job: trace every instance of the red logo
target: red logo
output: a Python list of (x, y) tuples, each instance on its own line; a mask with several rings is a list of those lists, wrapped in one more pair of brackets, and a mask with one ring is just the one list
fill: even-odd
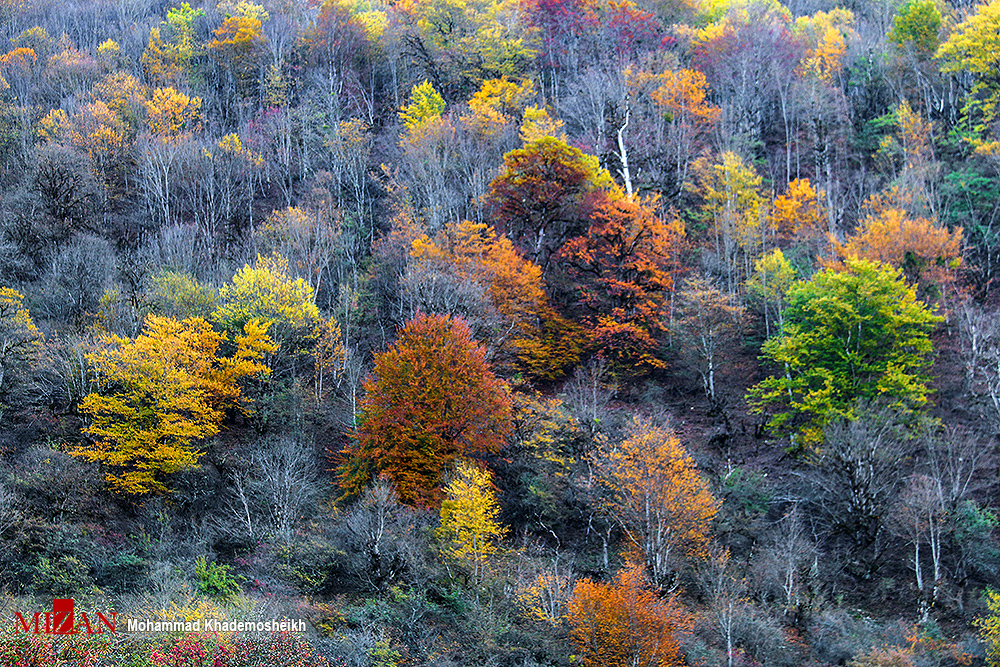
[(112, 634), (116, 632), (115, 624), (118, 612), (109, 613), (110, 619), (104, 614), (98, 612), (92, 617), (85, 612), (75, 613), (74, 608), (75, 604), (73, 599), (54, 599), (52, 612), (35, 612), (29, 620), (19, 612), (15, 612), (15, 631), (25, 633), (59, 635), (74, 635), (83, 632), (89, 635), (96, 634), (102, 634), (106, 631)]

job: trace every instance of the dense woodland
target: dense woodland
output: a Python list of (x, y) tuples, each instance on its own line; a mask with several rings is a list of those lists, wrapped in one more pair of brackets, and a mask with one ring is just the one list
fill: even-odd
[[(922, 0), (499, 0), (275, 0), (180, 4), (162, 0), (1, 0), (0, 5), (0, 588), (0, 665), (352, 665), (818, 666), (901, 667), (1000, 664), (999, 503), (1000, 364), (1000, 4)], [(307, 618), (307, 634), (124, 634), (103, 638), (26, 636), (7, 621), (63, 597), (134, 618)]]

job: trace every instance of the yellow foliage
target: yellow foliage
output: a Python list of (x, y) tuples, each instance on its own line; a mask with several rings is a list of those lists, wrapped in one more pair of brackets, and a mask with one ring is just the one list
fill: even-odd
[(242, 333), (233, 337), (236, 349), (231, 357), (218, 357), (218, 350), (227, 336), (214, 331), (204, 319), (196, 318), (180, 321), (150, 314), (141, 333), (135, 340), (114, 336), (103, 336), (100, 348), (87, 356), (99, 378), (100, 390), (85, 397), (79, 408), (90, 420), (84, 431), (92, 440), (69, 453), (111, 467), (105, 477), (115, 490), (129, 494), (143, 494), (168, 490), (159, 477), (197, 466), (200, 454), (194, 443), (217, 434), (227, 409), (242, 407), (239, 380), (247, 376), (264, 374), (268, 371), (257, 359), (276, 348), (258, 321), (247, 322)]
[(992, 588), (987, 588), (985, 593), (988, 615), (979, 618), (974, 621), (974, 625), (979, 629), (980, 635), (987, 647), (987, 664), (991, 667), (1000, 667), (1000, 592)]
[(564, 142), (568, 140), (563, 130), (563, 120), (551, 117), (545, 108), (540, 108), (529, 106), (524, 110), (520, 132), (520, 136), (525, 147), (545, 137), (552, 137)]
[(809, 47), (799, 66), (798, 74), (811, 76), (826, 83), (832, 83), (842, 70), (842, 59), (846, 50), (846, 38), (851, 35), (854, 22), (853, 13), (845, 9), (835, 9), (828, 12), (819, 11), (811, 17), (801, 17), (796, 21), (793, 30), (796, 35), (805, 39)]
[(500, 509), (492, 485), (491, 473), (470, 462), (462, 461), (458, 464), (454, 479), (444, 488), (447, 498), (441, 503), (441, 524), (436, 534), (443, 543), (443, 551), (447, 557), (465, 564), (471, 568), (474, 580), (478, 582), (486, 567), (489, 558), (498, 552), (497, 541), (503, 538), (508, 530), (497, 522)]
[(493, 136), (512, 123), (522, 112), (527, 102), (534, 94), (534, 84), (530, 79), (526, 79), (520, 84), (502, 78), (486, 80), (469, 102), (470, 113), (462, 116), (462, 120), (476, 132), (484, 136)]
[(233, 276), (232, 281), (219, 289), (219, 305), (211, 318), (227, 330), (238, 330), (247, 322), (258, 320), (274, 327), (274, 332), (279, 341), (287, 339), (293, 332), (304, 332), (313, 328), (319, 320), (319, 311), (314, 301), (314, 291), (302, 278), (292, 279), (287, 274), (287, 261), (279, 255), (264, 257), (258, 255), (255, 266), (246, 265)]
[(145, 104), (148, 115), (148, 126), (151, 133), (165, 139), (170, 139), (201, 130), (201, 98), (192, 98), (172, 88), (158, 88), (153, 91), (152, 99)]

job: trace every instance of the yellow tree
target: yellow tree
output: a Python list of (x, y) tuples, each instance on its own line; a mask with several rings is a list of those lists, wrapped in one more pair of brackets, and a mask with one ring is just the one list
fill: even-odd
[(991, 667), (997, 667), (1000, 663), (1000, 593), (992, 588), (987, 588), (985, 595), (988, 611), (988, 615), (979, 618), (974, 621), (974, 625), (979, 629), (980, 635), (986, 644), (987, 648), (987, 664)]
[(700, 165), (701, 177), (701, 192), (705, 201), (704, 208), (713, 221), (713, 232), (717, 256), (726, 266), (728, 290), (733, 294), (750, 274), (754, 261), (763, 252), (765, 228), (764, 201), (760, 193), (762, 179), (751, 166), (744, 163), (741, 157), (731, 151), (722, 154), (722, 162), (707, 168), (704, 164)]
[(218, 433), (227, 409), (247, 409), (239, 383), (243, 377), (267, 374), (267, 369), (257, 359), (276, 348), (266, 334), (266, 326), (255, 320), (247, 323), (241, 333), (234, 336), (235, 351), (228, 357), (219, 356), (219, 346), (227, 340), (226, 335), (214, 331), (205, 320), (197, 318), (181, 321), (149, 314), (142, 333), (134, 339), (105, 335), (98, 350), (87, 357), (99, 379), (99, 390), (86, 396), (79, 407), (90, 422), (83, 431), (91, 440), (70, 453), (109, 467), (106, 478), (116, 491), (135, 495), (168, 490), (161, 477), (197, 466), (200, 455), (197, 443)]
[(23, 305), (23, 296), (15, 290), (5, 287), (0, 287), (0, 415), (2, 415), (3, 401), (14, 381), (15, 373), (34, 359), (40, 349), (43, 337), (33, 322), (29, 312)]
[(627, 551), (647, 563), (654, 581), (663, 582), (676, 570), (679, 560), (702, 553), (708, 541), (709, 525), (719, 507), (706, 482), (698, 473), (693, 459), (689, 456), (671, 429), (652, 425), (637, 418), (630, 426), (627, 438), (615, 446), (607, 446), (599, 453), (595, 462), (599, 482), (605, 492), (603, 508), (623, 529), (627, 542)]
[(1000, 68), (1000, 0), (992, 0), (978, 6), (976, 12), (957, 25), (949, 37), (939, 48), (936, 57), (942, 61), (941, 72), (959, 74), (971, 74), (975, 82), (968, 92), (965, 106), (963, 110), (968, 125), (969, 139), (978, 151), (987, 154), (1000, 154), (1000, 138), (995, 135), (991, 139), (986, 136), (989, 129), (997, 118), (1000, 99), (1000, 82), (996, 76)]
[(485, 573), (489, 558), (498, 552), (498, 541), (503, 539), (508, 530), (497, 521), (500, 510), (492, 484), (491, 473), (471, 462), (459, 461), (453, 480), (444, 489), (447, 498), (442, 502), (440, 516), (441, 524), (437, 531), (437, 536), (442, 542), (445, 556), (462, 564), (471, 572), (473, 582), (478, 585)]
[(681, 68), (677, 71), (667, 70), (657, 76), (658, 87), (651, 93), (651, 97), (657, 105), (666, 110), (669, 115), (669, 133), (668, 142), (672, 150), (677, 172), (677, 187), (682, 188), (688, 184), (688, 167), (699, 143), (705, 139), (721, 116), (721, 109), (708, 101), (709, 86), (705, 75), (700, 71)]
[(313, 290), (302, 278), (292, 279), (287, 274), (287, 263), (279, 254), (268, 257), (258, 256), (254, 267), (247, 264), (234, 275), (231, 281), (220, 288), (218, 295), (219, 306), (212, 315), (212, 319), (228, 331), (241, 329), (247, 321), (258, 320), (266, 323), (273, 328), (273, 335), (278, 342), (289, 341), (293, 336), (309, 334), (319, 321), (319, 310), (315, 304)]
[(824, 191), (813, 187), (809, 179), (796, 179), (788, 183), (786, 192), (776, 197), (773, 201), (769, 216), (770, 232), (780, 241), (807, 241), (817, 237), (827, 225), (827, 215), (821, 200), (825, 197)]

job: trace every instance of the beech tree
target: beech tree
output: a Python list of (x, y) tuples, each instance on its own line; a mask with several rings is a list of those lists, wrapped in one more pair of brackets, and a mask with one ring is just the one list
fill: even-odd
[(442, 315), (419, 315), (402, 328), (395, 343), (386, 352), (375, 354), (375, 369), (364, 385), (365, 393), (358, 427), (351, 443), (346, 449), (340, 471), (342, 487), (350, 494), (360, 493), (372, 479), (384, 472), (396, 484), (401, 500), (409, 504), (430, 505), (439, 500), (442, 475), (457, 458), (487, 451), (498, 451), (505, 443), (511, 427), (512, 402), (506, 385), (492, 373), (485, 359), (485, 350), (475, 342), (467, 325), (461, 320)]
[(671, 223), (662, 219), (654, 210), (656, 202), (606, 198), (596, 205), (589, 229), (583, 235), (567, 240), (556, 256), (572, 284), (566, 290), (577, 296), (582, 319), (586, 322), (594, 342), (604, 355), (621, 367), (638, 372), (662, 367), (663, 363), (656, 355), (658, 345), (657, 336), (664, 331), (663, 314), (667, 294), (672, 288), (676, 257), (684, 232), (683, 223), (676, 219)]
[(587, 578), (577, 582), (567, 606), (567, 616), (570, 626), (570, 638), (577, 649), (579, 661), (587, 667), (670, 667), (684, 664), (677, 635), (688, 628), (687, 616), (674, 596), (662, 600), (644, 581), (643, 566), (633, 561), (619, 572), (612, 583), (599, 583)]
[(276, 348), (266, 334), (266, 327), (255, 320), (247, 323), (241, 334), (234, 335), (235, 351), (227, 358), (217, 354), (227, 336), (214, 331), (205, 320), (197, 318), (180, 321), (148, 314), (142, 334), (133, 340), (116, 336), (104, 336), (100, 348), (87, 356), (99, 379), (99, 390), (86, 396), (79, 407), (89, 420), (84, 432), (91, 440), (70, 453), (107, 466), (106, 479), (116, 491), (136, 495), (168, 491), (162, 476), (196, 467), (200, 454), (196, 443), (218, 434), (227, 410), (246, 409), (239, 382), (242, 378), (267, 374), (257, 359)]
[(459, 461), (453, 479), (444, 488), (445, 498), (442, 503), (440, 515), (441, 521), (437, 534), (444, 544), (444, 552), (447, 557), (464, 564), (471, 570), (473, 584), (478, 585), (482, 578), (488, 565), (489, 558), (498, 552), (497, 541), (503, 538), (507, 531), (498, 521), (500, 510), (492, 484), (492, 476), (488, 471), (470, 462)]
[(603, 196), (622, 198), (621, 192), (607, 171), (599, 166), (598, 160), (561, 140), (551, 137), (543, 137), (505, 155), (502, 172), (491, 184), (486, 200), (500, 229), (547, 274), (550, 270), (551, 258), (567, 239), (585, 233), (590, 212)]
[(654, 582), (665, 582), (683, 559), (701, 554), (708, 542), (709, 524), (720, 507), (708, 485), (672, 430), (636, 419), (629, 428), (627, 438), (616, 445), (608, 445), (598, 455), (595, 461), (598, 481), (607, 494), (601, 503), (609, 515), (625, 532), (627, 553), (647, 564)]
[(792, 432), (792, 446), (797, 449), (822, 443), (822, 427), (838, 416), (853, 420), (858, 399), (883, 400), (903, 411), (917, 409), (926, 403), (929, 390), (925, 373), (933, 347), (929, 335), (941, 318), (919, 300), (898, 269), (867, 260), (847, 258), (843, 272), (825, 268), (810, 280), (797, 283), (788, 291), (784, 331), (764, 342), (762, 356), (776, 364), (775, 374), (751, 388), (748, 395), (755, 411), (764, 412), (773, 406), (769, 427), (779, 432)]

